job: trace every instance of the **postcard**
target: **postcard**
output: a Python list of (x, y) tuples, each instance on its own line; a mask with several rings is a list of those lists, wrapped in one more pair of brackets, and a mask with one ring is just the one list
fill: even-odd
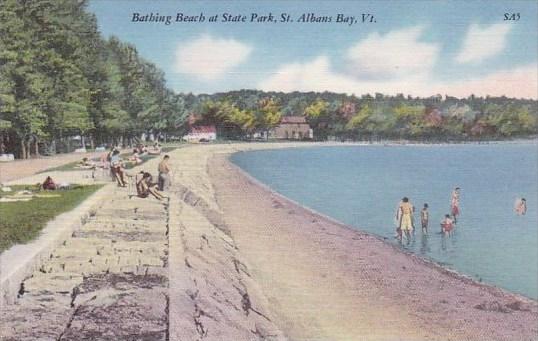
[(143, 0), (2, 0), (0, 8), (0, 333), (2, 340), (227, 341), (254, 340), (355, 341), (508, 341), (538, 340), (538, 2), (514, 0), (428, 1), (229, 0), (215, 1)]

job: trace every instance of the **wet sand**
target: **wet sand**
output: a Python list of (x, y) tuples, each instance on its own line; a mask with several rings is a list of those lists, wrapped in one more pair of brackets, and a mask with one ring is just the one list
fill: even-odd
[[(248, 145), (204, 148), (203, 153), (211, 153), (206, 167), (218, 206), (235, 242), (251, 271), (252, 278), (257, 282), (267, 299), (274, 321), (290, 340), (538, 340), (538, 307), (536, 301), (494, 287), (481, 284), (403, 251), (397, 247), (368, 234), (358, 231), (304, 208), (263, 186), (228, 161), (229, 153), (252, 148)], [(268, 144), (259, 149), (271, 148)]]

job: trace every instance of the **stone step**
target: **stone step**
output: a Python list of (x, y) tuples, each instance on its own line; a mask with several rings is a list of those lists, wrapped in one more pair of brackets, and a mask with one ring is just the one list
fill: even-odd
[(112, 241), (107, 239), (95, 238), (68, 238), (62, 245), (68, 248), (75, 250), (83, 250), (89, 248), (95, 249), (107, 247), (112, 247)]
[(80, 238), (96, 238), (109, 239), (113, 241), (142, 241), (155, 242), (164, 240), (166, 232), (166, 230), (162, 231), (156, 231), (137, 229), (123, 229), (121, 230), (116, 230), (112, 231), (108, 230), (81, 230), (73, 233), (73, 237)]
[(89, 259), (87, 260), (52, 260), (41, 266), (40, 271), (45, 273), (56, 274), (61, 274), (73, 272), (86, 276), (95, 273), (106, 271), (106, 268), (92, 264)]
[(148, 255), (155, 255), (164, 256), (164, 253), (167, 248), (167, 243), (166, 239), (161, 241), (152, 242), (148, 241), (118, 241), (113, 244), (113, 249), (115, 253), (121, 253), (119, 252), (134, 254), (142, 253)]
[(35, 295), (46, 293), (50, 293), (71, 294), (74, 288), (82, 283), (83, 277), (80, 273), (72, 272), (64, 272), (60, 273), (37, 273), (23, 283), (24, 293), (29, 293)]
[(128, 231), (133, 229), (154, 230), (161, 230), (166, 231), (166, 225), (162, 223), (152, 221), (148, 221), (127, 219), (100, 219), (98, 218), (90, 220), (82, 226), (80, 230), (96, 230), (100, 231), (115, 230), (124, 230)]
[(51, 301), (39, 304), (34, 300), (29, 299), (27, 304), (12, 305), (4, 306), (0, 310), (0, 339), (3, 341), (56, 341), (69, 323), (73, 309), (58, 305)]

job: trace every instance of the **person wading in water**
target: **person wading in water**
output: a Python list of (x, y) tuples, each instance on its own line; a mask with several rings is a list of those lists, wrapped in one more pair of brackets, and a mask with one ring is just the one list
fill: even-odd
[(401, 202), (396, 213), (396, 217), (399, 222), (399, 226), (398, 231), (399, 238), (401, 241), (404, 233), (409, 243), (411, 237), (411, 233), (414, 229), (413, 214), (414, 208), (407, 197), (404, 197)]
[(453, 218), (453, 222), (457, 224), (457, 216), (459, 216), (460, 212), (460, 188), (456, 187), (452, 193), (451, 198), (451, 213)]

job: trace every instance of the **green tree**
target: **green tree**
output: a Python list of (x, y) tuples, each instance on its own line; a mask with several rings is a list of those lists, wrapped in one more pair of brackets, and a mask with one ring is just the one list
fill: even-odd
[(279, 124), (282, 116), (281, 112), (281, 108), (278, 102), (273, 98), (264, 98), (258, 102), (255, 116), (256, 120), (256, 127), (260, 130), (264, 131), (266, 136), (268, 136), (268, 131), (272, 128)]
[(328, 137), (329, 133), (328, 127), (329, 107), (328, 103), (324, 100), (318, 98), (305, 109), (304, 113), (308, 121), (314, 132), (315, 139), (325, 139)]
[(396, 130), (399, 132), (400, 136), (407, 136), (416, 138), (422, 136), (424, 132), (426, 123), (424, 117), (425, 109), (423, 105), (415, 105), (401, 104), (393, 109), (396, 121)]

